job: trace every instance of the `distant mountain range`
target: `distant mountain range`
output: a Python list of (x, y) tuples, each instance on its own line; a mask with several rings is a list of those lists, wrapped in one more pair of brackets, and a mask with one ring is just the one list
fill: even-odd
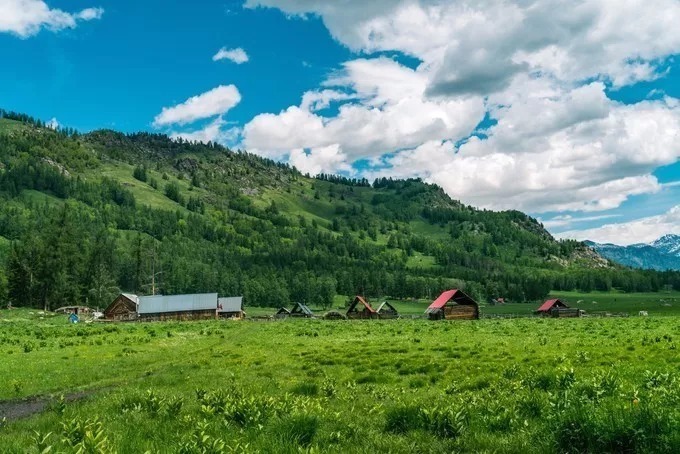
[(628, 246), (621, 246), (609, 243), (603, 244), (587, 241), (585, 243), (606, 258), (624, 265), (636, 268), (663, 270), (680, 270), (680, 235), (669, 234), (662, 237), (651, 243), (647, 244), (641, 243)]

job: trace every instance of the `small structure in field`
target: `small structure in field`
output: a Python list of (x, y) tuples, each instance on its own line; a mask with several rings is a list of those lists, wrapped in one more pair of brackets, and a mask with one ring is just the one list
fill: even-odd
[(108, 320), (124, 321), (135, 320), (138, 318), (138, 312), (139, 298), (137, 295), (126, 293), (121, 293), (104, 311), (104, 318)]
[(398, 318), (399, 314), (396, 308), (388, 302), (384, 301), (378, 308), (376, 312), (377, 312), (380, 319), (387, 319)]
[(92, 311), (89, 307), (83, 306), (66, 306), (58, 308), (53, 311), (57, 313), (68, 314), (74, 314), (78, 316), (87, 315)]
[(573, 309), (569, 307), (566, 303), (559, 299), (551, 299), (546, 301), (537, 309), (536, 313), (540, 315), (546, 316), (557, 317), (579, 317), (582, 315), (582, 311), (578, 309)]
[(349, 319), (371, 319), (378, 318), (379, 316), (376, 310), (371, 307), (362, 296), (356, 296), (350, 304), (346, 313), (346, 317)]
[(218, 309), (218, 297), (217, 293), (210, 293), (206, 294), (196, 294), (165, 296), (161, 295), (139, 297), (138, 311), (140, 320), (151, 321), (178, 320), (196, 320), (216, 318)]
[(452, 289), (444, 292), (429, 306), (425, 312), (430, 320), (468, 320), (479, 319), (479, 306), (476, 301), (460, 290), (456, 289)]
[(306, 305), (302, 303), (297, 302), (290, 311), (290, 317), (303, 318), (312, 318), (314, 315), (310, 308)]
[(283, 307), (282, 307), (275, 313), (274, 318), (279, 319), (283, 319), (288, 317), (289, 315), (290, 317), (290, 312), (287, 308)]
[(341, 313), (337, 311), (330, 311), (323, 315), (323, 319), (326, 320), (346, 320), (347, 318), (346, 316)]
[(237, 297), (226, 297), (218, 298), (217, 303), (217, 313), (218, 317), (223, 318), (241, 319), (245, 317), (245, 314), (243, 310), (243, 299), (242, 295)]

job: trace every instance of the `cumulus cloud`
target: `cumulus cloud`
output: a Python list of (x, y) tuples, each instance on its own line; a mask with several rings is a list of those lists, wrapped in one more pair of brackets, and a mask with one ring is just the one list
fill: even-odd
[(638, 219), (631, 222), (607, 224), (597, 228), (585, 230), (576, 230), (564, 232), (556, 235), (559, 238), (569, 238), (579, 240), (589, 240), (601, 243), (612, 243), (622, 245), (628, 245), (643, 242), (648, 243), (657, 239), (666, 234), (680, 234), (680, 205), (677, 205), (664, 214)]
[(22, 38), (26, 38), (36, 34), (44, 27), (54, 32), (68, 28), (76, 28), (78, 21), (89, 21), (101, 18), (104, 12), (103, 8), (88, 8), (76, 13), (69, 13), (55, 8), (51, 8), (42, 0), (0, 0), (0, 32), (7, 32), (12, 33)]
[(199, 95), (194, 96), (188, 99), (184, 102), (171, 107), (164, 107), (161, 112), (155, 118), (153, 123), (155, 127), (165, 126), (174, 124), (183, 125), (199, 120), (225, 114), (240, 102), (241, 96), (237, 88), (233, 85), (221, 85), (213, 89)]
[[(244, 145), (253, 151), (273, 157), (284, 156), (292, 149), (308, 149), (339, 146), (348, 161), (385, 154), (404, 147), (415, 147), (430, 139), (463, 138), (482, 120), (485, 111), (483, 99), (478, 97), (467, 97), (456, 99), (434, 100), (425, 98), (426, 79), (419, 73), (387, 58), (353, 60), (344, 64), (342, 71), (331, 76), (324, 84), (326, 90), (305, 92), (299, 106), (292, 106), (277, 114), (261, 114), (252, 119), (244, 128)], [(322, 116), (316, 110), (327, 107), (334, 102), (347, 101), (338, 106), (338, 115), (331, 117)]]
[(241, 48), (227, 49), (223, 47), (212, 57), (212, 61), (217, 61), (226, 59), (231, 61), (237, 64), (241, 64), (245, 63), (249, 61), (249, 57), (245, 51)]
[(48, 128), (56, 130), (60, 125), (56, 118), (54, 117), (44, 124)]
[(236, 127), (228, 127), (228, 123), (221, 115), (200, 129), (189, 131), (173, 131), (169, 134), (172, 139), (177, 139), (181, 138), (188, 141), (205, 143), (214, 142), (222, 144), (226, 146), (233, 146), (237, 145), (240, 134), (240, 128)]
[[(655, 168), (680, 160), (680, 104), (676, 98), (658, 96), (629, 106), (609, 99), (606, 90), (665, 76), (664, 61), (680, 51), (680, 4), (675, 0), (578, 0), (567, 9), (557, 0), (483, 0), (476, 2), (443, 2), (439, 0), (337, 0), (247, 0), (246, 7), (275, 7), (290, 15), (318, 15), (336, 40), (365, 57), (346, 62), (319, 87), (304, 94), (300, 103), (275, 113), (260, 114), (244, 127), (244, 145), (252, 151), (278, 158), (288, 157), (307, 166), (313, 158), (314, 168), (344, 168), (362, 158), (375, 164), (364, 176), (422, 177), (443, 187), (448, 194), (465, 202), (491, 209), (520, 209), (533, 212), (568, 211), (593, 212), (615, 208), (633, 195), (656, 193), (662, 187), (652, 173)], [(421, 60), (415, 69), (372, 53), (395, 50)], [(476, 130), (485, 116), (489, 118), (483, 130)], [(334, 150), (315, 154), (314, 149)]]

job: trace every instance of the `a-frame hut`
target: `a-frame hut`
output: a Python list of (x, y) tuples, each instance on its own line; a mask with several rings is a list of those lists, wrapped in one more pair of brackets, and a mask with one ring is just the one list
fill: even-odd
[(456, 289), (452, 289), (444, 292), (429, 306), (425, 312), (430, 320), (439, 320), (443, 319), (450, 320), (466, 320), (479, 319), (479, 306), (477, 302), (469, 296), (460, 290)]
[(346, 313), (347, 318), (352, 319), (369, 319), (378, 318), (379, 316), (376, 310), (371, 307), (362, 296), (356, 296), (350, 305)]
[(294, 305), (289, 314), (290, 317), (305, 318), (311, 318), (314, 316), (313, 312), (309, 308), (309, 307), (302, 303), (299, 302)]
[(115, 320), (119, 321), (132, 320), (136, 320), (138, 317), (138, 312), (139, 298), (137, 295), (126, 293), (121, 293), (104, 311), (104, 318), (108, 320)]
[(376, 312), (378, 313), (380, 319), (387, 319), (398, 318), (399, 314), (396, 308), (388, 302), (384, 301), (378, 308)]
[(580, 309), (571, 309), (566, 303), (559, 299), (551, 299), (546, 301), (537, 309), (536, 313), (540, 315), (546, 316), (559, 317), (580, 317), (581, 313)]
[(273, 316), (278, 319), (283, 319), (288, 317), (289, 315), (290, 317), (290, 312), (287, 308), (283, 307), (282, 307), (276, 312), (277, 313)]

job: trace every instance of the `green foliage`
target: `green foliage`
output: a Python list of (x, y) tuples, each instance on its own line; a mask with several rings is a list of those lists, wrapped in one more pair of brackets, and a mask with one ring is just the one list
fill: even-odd
[(0, 241), (7, 239), (0, 251), (0, 301), (19, 306), (50, 308), (76, 303), (104, 307), (119, 290), (149, 293), (153, 274), (158, 293), (213, 292), (243, 295), (250, 306), (288, 306), (292, 300), (329, 309), (336, 294), (432, 299), (441, 291), (455, 286), (482, 300), (500, 296), (515, 302), (539, 300), (551, 290), (595, 290), (656, 291), (669, 284), (680, 290), (680, 273), (655, 273), (616, 268), (595, 268), (580, 243), (554, 240), (537, 221), (517, 211), (499, 212), (479, 211), (452, 200), (439, 188), (416, 179), (364, 181), (328, 175), (308, 178), (286, 165), (216, 145), (174, 140), (160, 134), (139, 133), (127, 135), (105, 130), (79, 135), (73, 131), (52, 131), (28, 116), (4, 111), (2, 122), (13, 125), (0, 131)]

